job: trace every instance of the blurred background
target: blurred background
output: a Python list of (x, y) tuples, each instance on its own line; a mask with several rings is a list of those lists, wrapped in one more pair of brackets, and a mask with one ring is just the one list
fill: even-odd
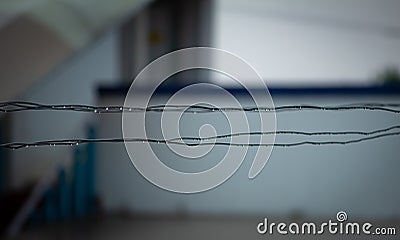
[[(209, 46), (227, 50), (243, 58), (255, 68), (267, 83), (276, 106), (290, 104), (336, 105), (361, 102), (400, 103), (400, 2), (395, 0), (352, 0), (348, 1), (308, 0), (291, 1), (259, 0), (240, 1), (236, 0), (126, 0), (122, 1), (34, 0), (9, 1), (3, 0), (0, 5), (0, 101), (22, 100), (53, 104), (121, 105), (133, 79), (145, 65), (166, 53), (186, 47)], [(203, 193), (188, 195), (167, 192), (146, 181), (134, 168), (122, 144), (90, 144), (73, 147), (46, 147), (11, 150), (0, 149), (0, 234), (9, 239), (133, 239), (173, 238), (178, 239), (254, 239), (270, 237), (256, 233), (256, 225), (265, 217), (277, 222), (334, 220), (338, 210), (346, 211), (352, 221), (368, 221), (381, 226), (396, 226), (400, 231), (400, 191), (397, 185), (400, 179), (400, 137), (391, 137), (348, 146), (308, 146), (274, 149), (268, 164), (254, 181), (247, 178), (252, 159), (248, 157), (234, 176), (219, 187)], [(75, 138), (121, 137), (121, 115), (96, 114), (47, 111), (0, 114), (0, 142), (30, 141)], [(315, 131), (373, 130), (399, 124), (399, 114), (356, 111), (352, 112), (306, 112), (282, 113), (277, 116), (277, 129)], [(181, 73), (171, 78), (154, 98), (164, 99), (188, 84), (200, 82), (211, 82), (233, 90), (238, 99), (245, 98), (244, 93), (233, 80), (223, 75), (196, 70)], [(300, 237), (334, 239), (353, 236), (305, 236)], [(204, 94), (204, 99), (219, 98), (210, 92)], [(273, 235), (274, 238), (294, 238), (298, 236)], [(181, 123), (187, 128), (193, 123)], [(254, 79), (247, 80), (250, 87)]]

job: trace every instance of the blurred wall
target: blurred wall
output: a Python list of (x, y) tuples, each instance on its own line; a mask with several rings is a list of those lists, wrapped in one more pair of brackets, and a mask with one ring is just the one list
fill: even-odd
[[(216, 0), (215, 16), (214, 41), (215, 46), (232, 52), (247, 60), (270, 84), (279, 85), (364, 85), (373, 84), (377, 73), (386, 67), (391, 66), (400, 69), (400, 13), (400, 1), (384, 0), (354, 0), (342, 1), (320, 0), (301, 0), (297, 1), (283, 0)], [(222, 84), (233, 83), (225, 78)]]
[[(67, 103), (72, 104), (94, 104), (96, 101), (96, 89), (99, 82), (114, 82), (119, 78), (118, 31), (111, 31), (102, 36), (97, 41), (87, 48), (66, 61), (65, 63), (49, 73), (39, 82), (32, 87), (20, 100), (31, 101), (42, 103), (61, 104)], [(65, 112), (37, 111), (35, 112), (24, 112), (13, 114), (12, 119), (12, 130), (10, 136), (12, 141), (34, 141), (52, 139), (78, 138), (86, 136), (86, 127), (91, 120), (92, 114)], [(10, 152), (10, 187), (15, 188), (36, 180), (46, 172), (54, 162), (66, 162), (70, 159), (72, 152), (69, 147), (41, 148), (22, 149)]]
[[(106, 0), (97, 6), (95, 1), (84, 3), (45, 2), (34, 6), (30, 11), (30, 15), (35, 16), (34, 21), (11, 21), (10, 33), (4, 41), (8, 46), (1, 46), (6, 50), (7, 56), (0, 56), (0, 62), (11, 63), (11, 67), (2, 73), (12, 75), (9, 80), (13, 84), (8, 84), (2, 91), (11, 93), (5, 97), (15, 96), (17, 92), (25, 92), (18, 99), (49, 104), (94, 104), (96, 96), (95, 92), (99, 83), (117, 82), (126, 79), (130, 82), (139, 69), (163, 54), (184, 47), (210, 45), (212, 0), (186, 1), (179, 0), (169, 1), (154, 1), (137, 0), (118, 3), (109, 8)], [(34, 141), (85, 137), (85, 128), (89, 122), (94, 123), (95, 116), (85, 113), (59, 112), (42, 111), (44, 112), (23, 112), (12, 115), (10, 141)], [(37, 148), (12, 151), (10, 155), (10, 188), (20, 187), (39, 178), (54, 161), (68, 162), (71, 152), (69, 148)], [(28, 27), (37, 22), (39, 29), (66, 42), (72, 48), (57, 61), (50, 56), (58, 54), (59, 47), (54, 47), (47, 41), (41, 41), (47, 35), (38, 33)], [(194, 81), (199, 78), (198, 73), (189, 73), (189, 80)], [(106, 34), (102, 33), (105, 28), (113, 28)], [(94, 12), (90, 10), (94, 4), (98, 7)], [(8, 49), (16, 41), (21, 44)], [(15, 84), (15, 91), (10, 91)]]
[[(398, 162), (400, 138), (395, 136), (351, 145), (305, 146), (286, 148), (275, 147), (269, 160), (263, 171), (253, 180), (248, 180), (248, 174), (252, 160), (252, 154), (246, 158), (237, 172), (223, 184), (211, 190), (196, 194), (177, 194), (159, 188), (142, 177), (131, 163), (123, 144), (109, 144), (99, 145), (97, 177), (98, 192), (107, 212), (126, 210), (131, 212), (151, 215), (170, 214), (211, 215), (253, 215), (276, 214), (280, 216), (304, 214), (315, 217), (332, 216), (341, 210), (346, 211), (352, 217), (372, 217), (383, 218), (400, 217), (398, 205), (400, 201), (400, 192), (398, 188), (400, 163)], [(296, 111), (277, 114), (277, 130), (320, 131), (342, 131), (351, 130), (370, 131), (398, 124), (398, 115), (376, 111), (343, 111), (339, 112), (321, 111)], [(336, 95), (273, 95), (275, 106), (294, 104), (306, 104), (330, 106), (359, 102), (399, 102), (399, 95), (356, 95), (343, 93)], [(220, 151), (225, 147), (216, 147), (217, 152), (210, 153), (200, 160), (184, 161), (163, 146), (155, 144), (153, 147), (162, 161), (175, 169), (184, 169), (188, 166), (196, 166), (195, 171), (207, 169), (221, 159)], [(101, 115), (99, 137), (121, 137), (121, 115)], [(179, 124), (183, 129), (196, 134), (201, 120), (201, 114), (184, 120)], [(100, 104), (122, 104), (125, 96), (111, 95), (103, 95)], [(210, 124), (218, 130), (224, 130), (223, 121), (214, 118), (209, 114), (205, 114)], [(203, 97), (208, 101), (224, 103), (220, 96), (204, 92)], [(294, 136), (279, 136), (275, 142), (296, 142), (302, 138)], [(133, 155), (139, 158), (151, 158), (151, 152), (139, 151)], [(150, 129), (158, 128), (157, 118), (152, 114)], [(131, 127), (144, 128), (143, 124), (135, 121)], [(248, 105), (252, 104), (242, 100), (242, 104)], [(171, 121), (170, 126), (177, 125)]]
[(19, 1), (0, 1), (0, 78), (3, 84), (0, 90), (0, 100), (9, 100), (23, 95), (34, 84), (42, 79), (44, 75), (53, 69), (75, 53), (82, 50), (109, 29), (117, 26), (148, 4), (150, 0), (133, 0), (123, 1), (91, 0), (81, 1), (61, 0), (57, 1), (47, 0), (21, 0)]
[[(182, 48), (195, 47), (213, 46), (214, 10), (214, 0), (194, 0), (190, 1), (180, 0), (171, 0), (169, 1), (154, 1), (133, 17), (121, 25), (120, 31), (121, 77), (129, 83), (147, 64), (163, 55)], [(184, 84), (200, 80), (208, 80), (209, 74), (197, 71), (190, 71), (178, 77), (174, 75), (173, 84)]]
[(2, 29), (0, 29), (0, 67), (1, 65), (0, 77), (1, 81), (8, 83), (1, 86), (0, 91), (0, 100), (4, 100), (11, 99), (22, 93), (23, 90), (31, 86), (32, 82), (38, 79), (57, 65), (70, 53), (72, 49), (65, 40), (56, 34), (48, 30), (47, 28), (28, 16), (23, 16), (16, 19)]

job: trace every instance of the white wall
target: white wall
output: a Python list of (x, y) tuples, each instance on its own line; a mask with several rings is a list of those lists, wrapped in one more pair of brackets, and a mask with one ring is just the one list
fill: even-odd
[[(217, 0), (215, 14), (215, 46), (231, 52), (249, 61), (269, 84), (282, 85), (282, 84), (313, 85), (319, 84), (328, 85), (369, 84), (374, 78), (378, 72), (389, 66), (400, 68), (400, 1), (382, 0), (358, 0), (342, 1), (320, 0), (303, 0), (297, 1), (283, 0)], [(227, 78), (222, 82), (231, 82)]]
[[(304, 146), (288, 148), (274, 148), (268, 163), (262, 172), (253, 180), (248, 180), (248, 172), (252, 161), (251, 157), (247, 158), (233, 177), (218, 187), (209, 191), (190, 195), (172, 193), (161, 189), (151, 184), (140, 175), (131, 163), (123, 144), (107, 144), (99, 145), (99, 154), (97, 176), (98, 191), (105, 207), (110, 212), (125, 209), (130, 211), (151, 214), (173, 214), (177, 212), (186, 212), (190, 214), (254, 214), (258, 215), (299, 213), (314, 216), (332, 216), (342, 209), (352, 217), (399, 217), (400, 192), (397, 185), (400, 180), (398, 172), (400, 165), (398, 161), (400, 138), (397, 136), (345, 146)], [(277, 130), (332, 131), (356, 130), (365, 131), (382, 128), (398, 124), (398, 115), (382, 112), (353, 111), (349, 112), (321, 112), (306, 111), (281, 113), (277, 117)], [(338, 105), (346, 103), (373, 102), (398, 102), (400, 98), (387, 96), (332, 95), (326, 96), (278, 95), (273, 98), (276, 106), (291, 104)], [(101, 137), (121, 137), (121, 115), (102, 115), (99, 133)], [(110, 97), (104, 96), (100, 104), (123, 104), (123, 97)], [(161, 151), (161, 159), (172, 164), (177, 160), (169, 152)], [(211, 162), (218, 160), (218, 155), (210, 154), (204, 159), (207, 163), (196, 165), (202, 169)], [(278, 137), (276, 142), (295, 141), (300, 138), (292, 137)], [(203, 98), (210, 101), (218, 99), (217, 95), (205, 94)], [(183, 127), (189, 129), (196, 125), (196, 120), (192, 120)], [(138, 152), (135, 157), (145, 157), (150, 153)], [(220, 123), (215, 124), (216, 129), (221, 128)], [(134, 123), (139, 127), (144, 127), (139, 123)]]
[[(119, 78), (118, 51), (118, 37), (117, 32), (109, 32), (101, 37), (93, 44), (69, 59), (58, 68), (50, 73), (41, 80), (23, 96), (21, 100), (38, 102), (48, 104), (92, 104), (96, 103), (97, 86), (101, 82), (112, 82)], [(36, 112), (25, 112), (17, 113), (12, 116), (12, 141), (33, 141), (53, 139), (78, 138), (86, 136), (86, 128), (88, 121), (93, 115), (85, 113), (61, 112), (38, 111)], [(42, 176), (52, 163), (59, 161), (64, 161), (69, 159), (72, 152), (72, 148), (66, 147), (51, 148), (45, 147), (39, 148), (23, 149), (11, 152), (11, 173), (9, 174), (11, 187), (19, 187)]]

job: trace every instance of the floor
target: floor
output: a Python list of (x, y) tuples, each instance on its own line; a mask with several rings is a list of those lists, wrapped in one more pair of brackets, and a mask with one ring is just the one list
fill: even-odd
[[(256, 227), (260, 220), (256, 218), (233, 218), (223, 217), (214, 218), (200, 217), (196, 218), (178, 217), (169, 218), (167, 217), (158, 218), (152, 217), (110, 216), (108, 217), (100, 217), (67, 223), (59, 224), (54, 224), (38, 228), (27, 229), (17, 237), (12, 239), (20, 240), (27, 239), (38, 239), (42, 240), (51, 239), (63, 240), (66, 239), (87, 240), (94, 239), (98, 240), (115, 239), (127, 240), (138, 239), (144, 240), (149, 239), (191, 239), (195, 240), (200, 239), (307, 239), (400, 239), (400, 236), (380, 236), (332, 235), (328, 234), (320, 235), (279, 235), (278, 233), (261, 235), (256, 231)], [(382, 222), (375, 225), (386, 226), (396, 226), (397, 233), (399, 230), (400, 222), (393, 221), (391, 222)]]

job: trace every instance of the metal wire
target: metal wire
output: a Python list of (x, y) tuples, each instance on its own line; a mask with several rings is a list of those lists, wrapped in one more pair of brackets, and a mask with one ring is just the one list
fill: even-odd
[(90, 112), (95, 113), (112, 113), (135, 112), (183, 112), (181, 111), (198, 113), (221, 112), (243, 111), (246, 112), (279, 112), (292, 111), (313, 110), (336, 111), (361, 110), (376, 111), (381, 111), (393, 113), (400, 113), (400, 104), (396, 103), (359, 103), (335, 106), (298, 105), (290, 105), (274, 107), (245, 107), (241, 108), (225, 107), (215, 107), (196, 105), (156, 105), (143, 108), (138, 107), (114, 106), (116, 105), (106, 106), (83, 105), (77, 104), (67, 104), (51, 105), (32, 102), (16, 101), (11, 101), (9, 102), (0, 102), (0, 112), (7, 113), (26, 111), (42, 111), (44, 110), (59, 111)]
[[(284, 130), (269, 132), (251, 132), (235, 133), (205, 137), (183, 137), (167, 139), (133, 138), (125, 139), (121, 138), (77, 139), (61, 139), (30, 142), (18, 142), (4, 143), (0, 144), (0, 148), (15, 149), (44, 146), (73, 146), (86, 143), (118, 143), (127, 142), (165, 144), (169, 144), (193, 146), (201, 146), (212, 145), (242, 147), (291, 147), (305, 145), (344, 145), (362, 142), (375, 139), (400, 135), (400, 131), (392, 131), (400, 129), (400, 125), (389, 127), (372, 131), (324, 131), (320, 132), (288, 131)], [(225, 112), (233, 111), (256, 112), (280, 112), (310, 110), (335, 111), (363, 110), (376, 111), (380, 111), (392, 113), (400, 113), (400, 103), (355, 103), (343, 105), (333, 106), (299, 105), (290, 105), (274, 107), (248, 107), (240, 108), (222, 107), (224, 108), (196, 105), (155, 105), (144, 108), (117, 106), (101, 106), (69, 104), (52, 105), (21, 101), (10, 101), (8, 102), (0, 102), (0, 112), (7, 113), (26, 111), (67, 111), (95, 113), (102, 113), (147, 112), (183, 112), (181, 111), (196, 113)], [(291, 135), (314, 136), (322, 136), (357, 135), (362, 137), (354, 139), (337, 141), (304, 141), (283, 143), (243, 143), (220, 141), (219, 140), (229, 139), (240, 136), (253, 136), (255, 135)], [(211, 143), (210, 140), (218, 140)]]
[[(32, 142), (17, 142), (0, 144), (0, 147), (14, 150), (23, 148), (45, 146), (73, 146), (88, 143), (117, 143), (128, 142), (145, 143), (168, 144), (195, 146), (219, 145), (220, 146), (251, 147), (268, 147), (272, 146), (277, 147), (291, 147), (305, 145), (345, 145), (355, 143), (386, 137), (400, 135), (400, 131), (390, 132), (391, 130), (400, 129), (400, 126), (393, 126), (393, 127), (366, 132), (351, 131), (347, 132), (312, 132), (290, 131), (262, 132), (238, 133), (219, 135), (211, 137), (185, 137), (169, 139), (128, 138), (112, 138), (90, 139), (71, 139), (51, 140)], [(224, 142), (204, 142), (209, 140), (229, 138), (237, 136), (266, 135), (271, 135), (269, 134), (284, 135), (303, 135), (307, 136), (322, 135), (361, 135), (365, 137), (355, 139), (339, 141), (305, 141), (289, 143), (246, 143)], [(189, 143), (184, 141), (193, 141)]]

